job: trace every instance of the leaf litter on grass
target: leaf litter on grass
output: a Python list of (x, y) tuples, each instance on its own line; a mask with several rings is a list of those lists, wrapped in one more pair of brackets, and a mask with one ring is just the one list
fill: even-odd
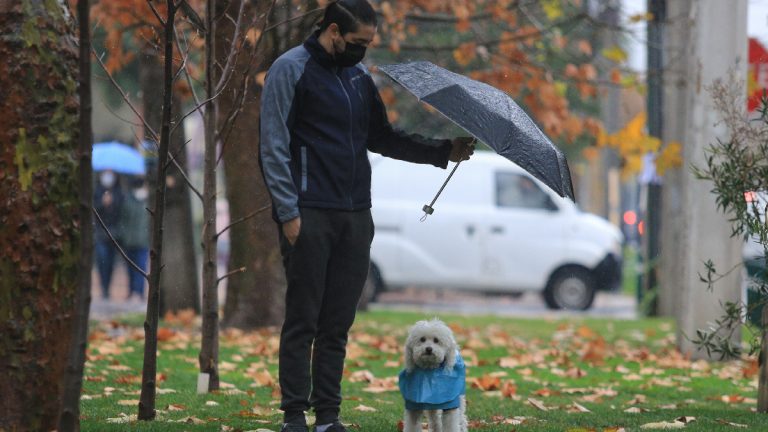
[[(532, 327), (550, 326), (548, 337), (540, 332), (530, 336), (514, 327), (527, 325), (518, 321), (506, 326), (501, 319), (488, 325), (472, 324), (471, 319), (447, 320), (454, 331), (468, 367), (467, 383), (470, 421), (475, 428), (492, 430), (507, 425), (549, 429), (574, 431), (618, 431), (629, 426), (647, 428), (688, 427), (687, 423), (663, 414), (684, 415), (687, 407), (712, 407), (721, 419), (708, 422), (724, 427), (743, 428), (744, 417), (728, 419), (728, 412), (750, 412), (756, 391), (756, 362), (750, 358), (721, 364), (694, 361), (676, 350), (671, 328), (617, 330), (613, 322), (592, 324), (577, 322), (548, 323), (540, 321)], [(221, 333), (220, 370), (223, 388), (211, 394), (215, 398), (195, 397), (189, 387), (197, 371), (196, 356), (199, 345), (199, 319), (187, 313), (183, 317), (167, 315), (160, 344), (158, 396), (162, 397), (163, 419), (174, 422), (217, 421), (237, 430), (246, 430), (240, 426), (229, 426), (244, 420), (274, 427), (279, 423), (278, 403), (280, 392), (277, 376), (278, 328), (268, 328), (253, 332), (226, 330)], [(395, 324), (377, 322), (377, 314), (389, 319), (385, 311), (362, 315), (351, 331), (344, 380), (346, 415), (368, 429), (375, 418), (393, 413), (400, 418), (402, 408), (397, 385), (403, 349), (401, 343), (414, 319)], [(91, 404), (105, 398), (113, 401), (112, 407), (94, 417), (109, 422), (135, 422), (134, 415), (123, 410), (134, 408), (139, 390), (142, 329), (109, 322), (95, 328), (90, 337), (83, 403)], [(605, 424), (604, 418), (614, 418), (615, 427), (572, 427), (563, 415), (577, 417), (580, 424)]]

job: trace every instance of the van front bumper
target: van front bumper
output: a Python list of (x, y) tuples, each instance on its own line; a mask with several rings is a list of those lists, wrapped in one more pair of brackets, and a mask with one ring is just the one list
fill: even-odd
[(613, 254), (608, 254), (592, 271), (596, 284), (598, 290), (614, 291), (619, 289), (622, 281), (622, 258), (618, 257)]

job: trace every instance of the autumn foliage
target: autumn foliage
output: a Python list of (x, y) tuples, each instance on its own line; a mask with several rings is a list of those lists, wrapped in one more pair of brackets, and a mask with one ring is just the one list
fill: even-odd
[[(633, 119), (619, 132), (609, 136), (599, 118), (599, 98), (610, 88), (639, 88), (634, 74), (626, 68), (627, 54), (619, 45), (600, 46), (601, 24), (586, 12), (581, 1), (543, 0), (538, 3), (518, 0), (387, 0), (373, 3), (379, 13), (379, 32), (374, 43), (387, 51), (374, 57), (397, 61), (426, 57), (434, 62), (505, 91), (528, 111), (546, 134), (563, 147), (569, 155), (580, 155), (589, 160), (597, 155), (596, 149), (606, 145), (615, 149), (623, 159), (624, 173), (628, 175), (638, 172), (642, 165), (642, 155), (646, 152), (657, 153), (659, 173), (680, 163), (680, 145), (673, 143), (665, 146), (646, 135), (644, 116)], [(117, 71), (134, 60), (139, 49), (157, 44), (158, 24), (155, 13), (162, 17), (165, 12), (163, 2), (142, 0), (97, 1), (92, 8), (93, 19), (105, 32), (106, 67), (110, 72)], [(184, 63), (194, 80), (202, 80), (202, 69), (196, 61), (202, 49), (202, 36), (194, 26), (194, 18), (188, 9), (178, 24), (186, 52), (175, 53), (178, 66)], [(402, 114), (395, 108), (396, 94), (390, 89), (382, 88), (382, 97), (390, 109), (390, 120), (397, 121)], [(253, 44), (262, 36), (258, 28), (252, 27), (246, 30), (246, 43)], [(188, 0), (189, 9), (202, 13), (204, 1)], [(177, 80), (177, 90), (187, 95), (190, 89), (184, 80)], [(634, 22), (648, 20), (649, 16), (639, 15), (629, 19)], [(263, 72), (255, 78), (257, 83), (263, 83)]]

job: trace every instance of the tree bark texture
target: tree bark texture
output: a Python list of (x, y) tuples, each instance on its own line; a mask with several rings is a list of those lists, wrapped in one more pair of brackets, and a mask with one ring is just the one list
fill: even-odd
[(219, 386), (218, 363), (219, 341), (219, 321), (217, 279), (217, 210), (216, 206), (217, 192), (216, 164), (217, 156), (217, 140), (216, 101), (212, 99), (215, 92), (217, 74), (215, 72), (215, 46), (214, 42), (216, 25), (215, 15), (216, 11), (216, 0), (208, 0), (206, 6), (205, 65), (206, 71), (205, 85), (206, 89), (205, 126), (203, 213), (202, 246), (203, 250), (203, 310), (201, 350), (199, 354), (200, 372), (209, 375), (209, 391), (217, 390)]
[(169, 159), (168, 154), (171, 131), (172, 95), (174, 70), (173, 63), (174, 24), (176, 8), (173, 0), (167, 0), (167, 15), (165, 19), (163, 40), (164, 54), (163, 87), (163, 105), (154, 202), (152, 214), (152, 246), (150, 252), (150, 271), (146, 318), (144, 323), (145, 339), (142, 374), (142, 381), (140, 398), (137, 417), (141, 420), (152, 420), (155, 416), (156, 380), (157, 364), (157, 334), (159, 317), (160, 277), (163, 269), (161, 265), (163, 254), (163, 231), (165, 204), (166, 186), (165, 178)]
[(92, 153), (93, 137), (91, 117), (92, 111), (91, 84), (91, 48), (89, 10), (90, 0), (79, 0), (77, 4), (77, 13), (79, 32), (79, 84), (78, 91), (80, 103), (79, 124), (79, 213), (81, 252), (79, 256), (79, 272), (71, 340), (68, 362), (64, 382), (61, 413), (59, 420), (59, 432), (74, 432), (80, 430), (80, 413), (79, 406), (83, 380), (88, 338), (89, 311), (91, 300), (91, 275), (93, 246), (92, 203), (93, 191), (92, 171)]
[(77, 290), (80, 243), (78, 203), (78, 152), (77, 46), (74, 28), (62, 3), (38, 0), (4, 1), (0, 2), (0, 132), (0, 430), (56, 430), (59, 412)]
[[(230, 256), (228, 272), (244, 266), (247, 271), (232, 275), (228, 280), (223, 322), (224, 326), (248, 329), (278, 324), (282, 321), (284, 312), (285, 280), (279, 248), (277, 228), (268, 211), (235, 226), (230, 229)], [(246, 93), (239, 115), (224, 147), (224, 165), (226, 193), (229, 204), (229, 213), (232, 220), (245, 216), (270, 203), (270, 196), (264, 184), (258, 161), (261, 86), (256, 79), (258, 73), (265, 71), (282, 52), (303, 42), (318, 16), (314, 15), (284, 24), (264, 34), (256, 55), (255, 64), (247, 78)], [(279, 5), (270, 15), (269, 25), (280, 23), (295, 15), (299, 15), (316, 7), (316, 2), (292, 1), (287, 6)], [(221, 63), (227, 52), (233, 29), (228, 19), (220, 21), (217, 37), (217, 50)], [(239, 103), (232, 92), (225, 92), (219, 100), (220, 124)], [(246, 7), (247, 22), (268, 11), (272, 1), (262, 0)], [(251, 59), (247, 56), (240, 56), (231, 86), (243, 89), (243, 73)], [(235, 14), (240, 3), (230, 2), (228, 12)]]
[[(166, 188), (166, 210), (165, 217), (168, 222), (165, 226), (163, 241), (166, 249), (173, 252), (163, 256), (163, 267), (173, 270), (161, 274), (160, 314), (164, 315), (168, 311), (174, 312), (185, 309), (200, 310), (199, 282), (194, 241), (190, 191), (180, 170), (172, 162), (165, 175)], [(141, 57), (140, 78), (145, 121), (157, 132), (161, 129), (162, 104), (163, 66), (160, 60), (162, 55), (153, 48), (147, 47)], [(187, 154), (185, 145), (186, 139), (183, 126), (178, 126), (171, 136), (169, 149), (182, 169), (187, 170)], [(179, 99), (173, 96), (173, 107), (180, 107)], [(180, 110), (175, 108), (173, 115), (178, 116)], [(150, 136), (149, 132), (145, 130), (145, 137)], [(151, 179), (153, 189), (155, 180)]]

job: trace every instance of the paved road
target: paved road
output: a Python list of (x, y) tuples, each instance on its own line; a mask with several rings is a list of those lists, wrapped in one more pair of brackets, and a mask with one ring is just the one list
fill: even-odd
[(576, 317), (598, 317), (628, 319), (638, 318), (636, 298), (621, 294), (599, 292), (593, 306), (589, 311), (553, 311), (548, 309), (538, 294), (534, 293), (527, 293), (517, 299), (510, 296), (486, 296), (481, 294), (419, 289), (412, 288), (396, 292), (383, 293), (377, 303), (371, 304), (371, 309), (387, 309), (408, 310), (424, 312), (450, 312), (464, 314), (485, 314), (514, 317), (549, 318)]
[[(547, 309), (539, 295), (534, 293), (528, 293), (519, 298), (508, 296), (489, 296), (473, 293), (409, 288), (404, 290), (383, 293), (377, 303), (371, 304), (371, 309), (388, 309), (417, 311), (427, 313), (450, 312), (464, 314), (485, 314), (512, 317), (549, 318), (576, 317), (599, 317), (625, 319), (637, 319), (636, 300), (633, 296), (601, 292), (597, 295), (594, 306), (590, 310), (582, 312), (568, 311), (554, 311)], [(117, 266), (113, 276), (110, 300), (101, 299), (98, 277), (95, 271), (92, 277), (92, 290), (91, 319), (100, 320), (110, 319), (128, 313), (146, 313), (145, 303), (134, 300), (126, 301), (127, 289), (127, 277), (123, 266)]]

